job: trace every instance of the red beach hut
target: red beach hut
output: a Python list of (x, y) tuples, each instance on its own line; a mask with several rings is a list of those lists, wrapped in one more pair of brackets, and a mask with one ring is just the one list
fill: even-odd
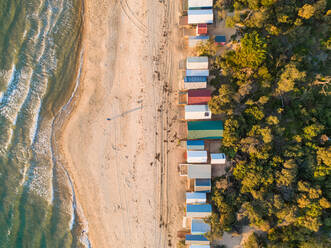
[(206, 35), (208, 32), (207, 24), (198, 24), (196, 28), (196, 34), (199, 35)]
[(211, 91), (207, 89), (196, 89), (192, 90), (189, 90), (188, 93), (188, 105), (200, 105), (207, 104), (208, 102), (211, 98)]

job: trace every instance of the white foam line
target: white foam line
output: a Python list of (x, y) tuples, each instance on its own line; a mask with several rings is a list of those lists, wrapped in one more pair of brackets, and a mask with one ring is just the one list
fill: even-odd
[[(0, 105), (2, 102), (3, 98), (5, 94), (6, 93), (8, 93), (8, 90), (14, 86), (12, 86), (15, 76), (16, 70), (16, 66), (17, 65), (13, 64), (11, 69), (10, 72), (11, 76), (10, 76), (8, 81), (7, 84), (6, 92), (2, 92), (0, 92)], [(5, 74), (7, 74), (6, 72)], [(1, 109), (1, 105), (0, 107)]]
[(38, 127), (38, 122), (41, 109), (42, 105), (41, 106), (41, 101), (39, 101), (39, 107), (37, 113), (36, 115), (35, 113), (32, 123), (33, 123), (31, 129), (32, 131), (30, 133), (30, 137), (31, 145), (33, 144), (36, 138), (36, 135)]

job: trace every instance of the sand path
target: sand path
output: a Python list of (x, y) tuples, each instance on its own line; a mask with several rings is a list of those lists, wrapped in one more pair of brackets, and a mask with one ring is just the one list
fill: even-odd
[(169, 138), (174, 136), (174, 131), (168, 131), (170, 123), (175, 122), (175, 112), (171, 108), (172, 93), (169, 89), (177, 76), (176, 64), (179, 58), (172, 58), (175, 45), (170, 44), (168, 40), (176, 35), (168, 32), (173, 24), (170, 20), (175, 17), (176, 10), (173, 1), (135, 0), (108, 1), (102, 0), (86, 0), (85, 8), (86, 14), (85, 36), (83, 44), (84, 50), (84, 59), (81, 84), (78, 92), (79, 100), (63, 134), (62, 145), (69, 173), (73, 180), (78, 201), (88, 222), (89, 230), (88, 234), (93, 247), (164, 247), (175, 246), (175, 232), (178, 228), (182, 214), (177, 214), (183, 207), (177, 204), (183, 200), (184, 190), (177, 173), (176, 159), (181, 152), (176, 152), (174, 141), (168, 143)]

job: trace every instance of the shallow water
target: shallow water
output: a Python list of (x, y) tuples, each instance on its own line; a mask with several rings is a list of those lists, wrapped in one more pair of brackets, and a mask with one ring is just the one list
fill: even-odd
[(81, 56), (81, 42), (83, 15), (83, 5), (82, 0), (0, 0), (0, 247), (82, 247), (81, 237), (82, 229), (79, 219), (75, 217), (75, 204), (73, 188), (66, 172), (56, 152), (55, 126), (61, 122), (61, 118), (65, 118), (64, 109), (77, 85), (77, 79)]

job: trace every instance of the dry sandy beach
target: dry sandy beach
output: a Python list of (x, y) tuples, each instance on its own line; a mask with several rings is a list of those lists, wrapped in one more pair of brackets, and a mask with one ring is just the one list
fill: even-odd
[(178, 82), (178, 63), (181, 56), (175, 56), (177, 47), (176, 22), (178, 18), (177, 1), (133, 0), (85, 0), (85, 29), (83, 45), (84, 57), (81, 80), (73, 113), (69, 119), (61, 139), (61, 146), (67, 162), (66, 166), (73, 180), (78, 202), (88, 222), (88, 235), (93, 247), (176, 247), (176, 232), (181, 224), (183, 213), (184, 192), (185, 188), (177, 173), (177, 164), (183, 151), (177, 147), (177, 132), (179, 124), (176, 116), (177, 108), (174, 104)]

